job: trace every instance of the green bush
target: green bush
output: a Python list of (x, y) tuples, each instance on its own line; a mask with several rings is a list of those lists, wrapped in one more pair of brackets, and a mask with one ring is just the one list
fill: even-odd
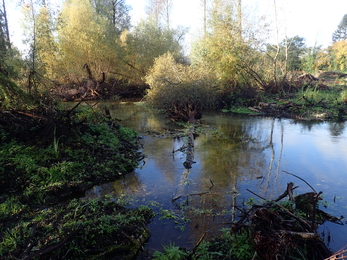
[(145, 79), (150, 86), (147, 95), (147, 100), (151, 106), (158, 108), (165, 109), (172, 108), (174, 102), (179, 101), (184, 101), (190, 98), (202, 108), (215, 108), (219, 101), (221, 95), (221, 91), (216, 85), (216, 81), (215, 77), (211, 76), (212, 74), (202, 68), (197, 68), (193, 66), (187, 66), (175, 62), (173, 55), (170, 53), (166, 53), (166, 54), (156, 59), (154, 65)]
[(346, 103), (347, 103), (347, 90), (343, 90), (341, 93), (341, 102)]

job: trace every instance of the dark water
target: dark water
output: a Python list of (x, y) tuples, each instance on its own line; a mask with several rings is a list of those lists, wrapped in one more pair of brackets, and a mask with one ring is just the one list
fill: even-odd
[[(152, 235), (147, 245), (148, 250), (161, 249), (163, 245), (174, 244), (191, 249), (205, 232), (208, 239), (219, 233), (220, 229), (230, 227), (230, 223), (238, 217), (233, 210), (234, 205), (242, 207), (251, 198), (261, 203), (261, 199), (252, 194), (249, 190), (267, 199), (274, 199), (284, 192), (287, 183), (291, 182), (300, 187), (295, 190), (296, 194), (313, 191), (305, 182), (289, 174), (294, 174), (305, 180), (317, 191), (322, 191), (324, 197), (319, 208), (335, 216), (347, 215), (347, 132), (345, 123), (319, 122), (296, 122), (292, 120), (245, 116), (217, 113), (204, 113), (202, 120), (202, 131), (195, 140), (193, 168), (188, 171), (182, 166), (187, 154), (179, 150), (186, 142), (185, 138), (173, 138), (172, 134), (181, 129), (167, 121), (163, 114), (147, 109), (143, 103), (107, 103), (112, 116), (122, 120), (123, 125), (136, 129), (142, 138), (141, 142), (146, 158), (133, 173), (125, 175), (121, 180), (95, 187), (86, 193), (86, 197), (120, 196), (124, 195), (134, 198), (134, 205), (147, 204), (155, 205), (157, 212), (161, 212), (149, 225)], [(338, 250), (347, 244), (346, 226), (325, 222), (319, 229), (331, 250)], [(166, 211), (171, 210), (173, 219), (158, 220)], [(183, 231), (183, 217), (190, 219)]]

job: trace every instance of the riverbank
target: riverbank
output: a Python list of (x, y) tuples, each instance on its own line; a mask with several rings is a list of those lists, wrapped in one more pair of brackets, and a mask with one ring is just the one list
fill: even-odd
[(0, 144), (0, 217), (1, 221), (0, 236), (0, 255), (2, 259), (109, 259), (110, 255), (117, 255), (118, 259), (132, 259), (148, 238), (150, 234), (146, 226), (153, 214), (149, 208), (129, 209), (120, 201), (91, 199), (79, 200), (86, 190), (98, 184), (115, 180), (135, 169), (142, 156), (138, 151), (138, 138), (136, 132), (103, 115), (96, 109), (90, 106), (81, 106), (66, 110), (56, 110), (46, 113), (38, 109), (23, 112), (9, 111), (1, 112)]
[(274, 85), (270, 85), (261, 91), (254, 91), (254, 89), (242, 89), (229, 97), (229, 101), (222, 111), (265, 116), (280, 118), (287, 118), (302, 121), (338, 121), (342, 122), (347, 120), (347, 99), (346, 74), (333, 72), (325, 72), (320, 74), (318, 78), (314, 77), (309, 74), (304, 74), (289, 82), (283, 82), (283, 86), (280, 88)]
[[(97, 184), (117, 179), (135, 168), (142, 155), (138, 152), (137, 133), (104, 116), (95, 108), (90, 105), (78, 112), (74, 109), (59, 112), (50, 118), (36, 111), (27, 111), (26, 114), (11, 112), (2, 115), (2, 133), (3, 149), (1, 153), (2, 163), (1, 187), (4, 192), (1, 196), (1, 208), (3, 222), (1, 254), (6, 258), (38, 257), (43, 260), (53, 255), (62, 258), (66, 255), (75, 259), (95, 259), (109, 259), (113, 255), (119, 255), (119, 259), (132, 258), (138, 252), (150, 235), (146, 225), (153, 215), (153, 211), (145, 205), (131, 211), (122, 201), (91, 199), (84, 201), (72, 199), (80, 196), (89, 188)], [(224, 252), (234, 237), (230, 232), (225, 232), (225, 239), (219, 238), (196, 250), (200, 255), (200, 250), (206, 249), (217, 254)], [(233, 146), (248, 141), (253, 139), (239, 137)], [(193, 252), (184, 251), (181, 257), (189, 255)], [(241, 239), (246, 239), (250, 235), (241, 234)], [(220, 135), (220, 141), (223, 137), (217, 130), (213, 135)], [(168, 211), (166, 215), (175, 217), (174, 213)], [(102, 241), (116, 241), (112, 245)], [(172, 245), (171, 249), (176, 252), (178, 248)], [(213, 177), (213, 183), (218, 183)], [(148, 259), (154, 259), (152, 254)], [(160, 258), (160, 253), (155, 256)]]

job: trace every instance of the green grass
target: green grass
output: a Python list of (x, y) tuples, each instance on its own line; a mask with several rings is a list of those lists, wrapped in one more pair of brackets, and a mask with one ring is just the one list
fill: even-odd
[[(256, 94), (259, 97), (253, 99), (257, 102), (253, 102), (252, 106), (257, 107), (259, 102), (268, 103), (273, 103), (277, 108), (277, 112), (280, 116), (283, 111), (288, 116), (305, 119), (322, 120), (339, 120), (343, 121), (347, 120), (347, 115), (345, 111), (347, 110), (347, 86), (335, 86), (325, 90), (321, 89), (317, 86), (308, 86), (297, 89), (299, 90), (295, 93), (287, 93), (285, 96), (269, 94), (260, 92)], [(232, 112), (240, 114), (249, 114), (255, 112), (248, 109), (248, 105), (246, 106), (243, 105), (242, 97), (238, 96), (236, 103), (230, 104), (229, 108), (225, 108), (221, 111), (228, 112)], [(289, 101), (296, 105), (289, 108), (282, 109)], [(276, 113), (276, 110), (272, 111)]]
[[(148, 230), (144, 228), (144, 224), (152, 215), (151, 210), (145, 206), (135, 210), (128, 210), (117, 202), (109, 201), (90, 200), (86, 201), (71, 199), (78, 192), (82, 192), (96, 184), (117, 179), (122, 174), (132, 171), (138, 164), (138, 154), (137, 133), (105, 118), (99, 112), (86, 108), (74, 114), (68, 130), (69, 135), (57, 133), (65, 130), (67, 122), (58, 122), (52, 129), (51, 142), (40, 139), (8, 138), (12, 133), (7, 133), (4, 128), (0, 128), (0, 246), (0, 259), (10, 259), (11, 255), (19, 257), (29, 245), (35, 243), (34, 247), (31, 251), (31, 255), (43, 248), (58, 243), (62, 243), (61, 247), (51, 253), (53, 258), (60, 259), (67, 254), (74, 259), (86, 259), (84, 251), (98, 247), (105, 251), (123, 250), (127, 254), (134, 255), (149, 236)], [(27, 135), (35, 138), (35, 133), (41, 133), (37, 127), (33, 127)], [(134, 234), (134, 242), (128, 239)], [(74, 239), (70, 240), (73, 233)]]

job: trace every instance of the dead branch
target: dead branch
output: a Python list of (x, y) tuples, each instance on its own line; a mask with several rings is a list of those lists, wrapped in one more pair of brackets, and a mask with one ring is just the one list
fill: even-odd
[(298, 187), (299, 186), (293, 187), (295, 185), (291, 182), (287, 184), (287, 188), (283, 194), (281, 195), (276, 199), (273, 201), (277, 202), (289, 195), (290, 201), (294, 201), (294, 199), (292, 191)]
[(87, 96), (87, 94), (84, 94), (79, 102), (72, 108), (67, 112), (67, 116), (71, 114), (86, 98)]
[(317, 192), (315, 190), (307, 181), (300, 177), (296, 175), (283, 170), (283, 172), (284, 172), (297, 178), (301, 180), (307, 184), (316, 194)]
[(245, 189), (248, 191), (258, 197), (266, 201), (267, 200), (263, 197), (255, 193), (248, 189)]
[(292, 236), (298, 239), (307, 240), (317, 240), (319, 239), (319, 235), (317, 233), (301, 232), (297, 232), (281, 230), (281, 233), (285, 235)]
[(214, 184), (212, 180), (210, 179), (211, 186), (210, 187), (210, 191), (214, 186)]
[(195, 253), (197, 249), (205, 237), (206, 235), (206, 231), (195, 245), (194, 248), (190, 254), (189, 253), (188, 259), (192, 259), (192, 257)]
[(290, 215), (291, 217), (295, 219), (303, 225), (306, 229), (308, 232), (311, 228), (311, 226), (305, 221), (298, 217), (282, 206), (276, 202), (274, 202), (275, 204), (283, 210), (284, 210), (286, 214)]

